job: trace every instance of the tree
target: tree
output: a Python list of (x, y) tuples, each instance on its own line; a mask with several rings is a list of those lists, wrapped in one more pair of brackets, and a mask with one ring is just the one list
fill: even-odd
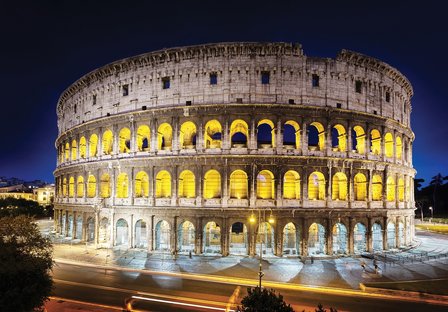
[(50, 294), (52, 289), (53, 283), (50, 273), (53, 265), (52, 254), (53, 250), (50, 240), (41, 236), (38, 227), (31, 218), (25, 216), (9, 217), (0, 218), (0, 305), (3, 311), (42, 311), (42, 307)]
[(269, 290), (265, 288), (256, 287), (254, 288), (248, 288), (248, 295), (243, 298), (241, 302), (242, 306), (238, 306), (237, 311), (242, 312), (270, 312), (274, 311), (279, 312), (294, 312), (293, 308), (283, 300), (283, 296), (280, 294), (277, 295), (273, 289)]
[(434, 205), (433, 209), (436, 210), (436, 197), (437, 189), (441, 186), (442, 186), (444, 182), (442, 181), (447, 180), (448, 180), (448, 176), (442, 176), (439, 172), (436, 176), (432, 177), (431, 183), (429, 184), (434, 186), (433, 191), (433, 205)]

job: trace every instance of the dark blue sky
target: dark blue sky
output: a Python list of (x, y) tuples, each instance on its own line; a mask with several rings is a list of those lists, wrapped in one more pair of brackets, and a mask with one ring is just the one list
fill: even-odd
[(226, 41), (281, 41), (302, 43), (305, 55), (333, 57), (343, 48), (366, 54), (384, 61), (395, 67), (408, 77), (414, 88), (412, 103), (412, 128), (416, 135), (414, 146), (414, 165), (418, 172), (417, 176), (426, 179), (426, 184), (437, 172), (448, 175), (448, 103), (446, 94), (448, 83), (448, 20), (443, 1), (422, 1), (418, 6), (412, 1), (265, 1), (177, 1), (60, 1), (22, 1), (18, 4), (2, 4), (0, 15), (0, 29), (2, 41), (0, 78), (2, 91), (0, 121), (1, 140), (0, 176), (14, 176), (25, 179), (43, 179), (51, 182), (56, 162), (54, 143), (57, 135), (56, 120), (56, 102), (62, 91), (77, 79), (95, 68), (119, 59), (167, 47)]

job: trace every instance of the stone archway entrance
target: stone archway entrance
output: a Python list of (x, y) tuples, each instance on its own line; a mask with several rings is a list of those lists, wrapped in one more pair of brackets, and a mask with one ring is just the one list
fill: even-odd
[(239, 255), (247, 255), (248, 253), (248, 240), (247, 229), (246, 225), (241, 222), (235, 222), (230, 228), (230, 243), (229, 252), (230, 254)]

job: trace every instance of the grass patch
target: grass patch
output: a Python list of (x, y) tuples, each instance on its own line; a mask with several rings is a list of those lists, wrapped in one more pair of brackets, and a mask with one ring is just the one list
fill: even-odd
[(427, 230), (445, 234), (448, 234), (448, 225), (434, 224), (417, 224), (419, 225), (415, 225), (415, 228), (423, 230)]
[(395, 290), (409, 291), (425, 293), (441, 295), (448, 295), (448, 279), (444, 278), (446, 279), (428, 280), (414, 281), (396, 282), (370, 283), (366, 283), (365, 286), (379, 288)]

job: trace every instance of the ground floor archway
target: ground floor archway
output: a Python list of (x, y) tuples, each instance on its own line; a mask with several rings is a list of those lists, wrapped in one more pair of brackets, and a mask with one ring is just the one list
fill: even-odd
[(372, 247), (374, 251), (379, 251), (383, 250), (383, 241), (382, 226), (378, 223), (374, 223), (372, 226)]
[(230, 228), (230, 240), (229, 253), (235, 255), (247, 255), (248, 253), (248, 240), (247, 229), (246, 225), (241, 222), (234, 222)]
[(300, 232), (298, 228), (296, 227), (294, 223), (290, 222), (284, 226), (283, 231), (283, 255), (290, 256), (295, 256), (300, 255), (301, 251), (300, 246)]
[(155, 250), (160, 251), (170, 251), (171, 247), (170, 240), (171, 234), (171, 230), (170, 226), (168, 222), (164, 220), (162, 220), (157, 223), (155, 230)]
[(313, 255), (320, 255), (325, 254), (326, 250), (326, 235), (324, 226), (318, 223), (314, 223), (309, 227), (308, 240), (308, 253), (310, 256)]
[(347, 254), (348, 252), (348, 238), (347, 229), (343, 223), (338, 223), (333, 226), (332, 236), (333, 242), (332, 240), (333, 254)]
[(95, 222), (92, 216), (87, 219), (86, 230), (86, 238), (87, 242), (93, 242), (95, 239)]
[(355, 254), (359, 254), (367, 251), (367, 234), (366, 227), (365, 225), (361, 223), (357, 223), (354, 228), (354, 244), (353, 248)]
[(260, 249), (262, 253), (264, 255), (273, 255), (274, 253), (275, 240), (274, 237), (274, 230), (271, 224), (267, 222), (261, 222), (258, 227), (256, 243), (256, 248), (255, 253), (259, 255), (260, 255)]
[(189, 221), (185, 221), (179, 225), (178, 229), (178, 233), (177, 242), (178, 252), (185, 252), (183, 253), (193, 252), (195, 247), (195, 228), (193, 224)]
[(134, 247), (137, 248), (147, 248), (147, 226), (145, 221), (141, 219), (136, 222), (135, 227), (135, 232), (134, 241), (135, 239)]
[(203, 235), (203, 253), (214, 254), (220, 254), (221, 252), (221, 231), (220, 227), (217, 223), (213, 222), (209, 222), (204, 226)]
[(128, 245), (129, 229), (127, 221), (123, 219), (119, 219), (116, 224), (116, 230), (115, 245), (117, 246)]

